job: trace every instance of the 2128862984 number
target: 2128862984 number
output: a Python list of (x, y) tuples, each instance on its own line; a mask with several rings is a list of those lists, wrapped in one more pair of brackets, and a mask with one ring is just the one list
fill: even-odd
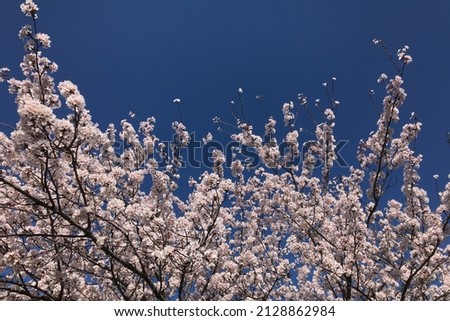
[(317, 316), (335, 316), (335, 311), (334, 306), (279, 306), (257, 306), (257, 312), (256, 316), (283, 316), (281, 317), (288, 316), (304, 317)]

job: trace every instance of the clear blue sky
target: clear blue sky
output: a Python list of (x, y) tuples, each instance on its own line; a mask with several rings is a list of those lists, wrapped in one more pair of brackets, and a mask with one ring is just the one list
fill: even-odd
[[(57, 81), (69, 79), (78, 85), (87, 102), (95, 121), (104, 129), (110, 121), (119, 125), (132, 109), (141, 120), (154, 115), (157, 119), (157, 133), (166, 138), (171, 133), (170, 123), (178, 117), (176, 106), (172, 102), (174, 98), (182, 98), (183, 122), (200, 137), (211, 131), (218, 139), (226, 139), (225, 135), (217, 132), (211, 118), (217, 115), (232, 121), (229, 102), (236, 99), (238, 87), (243, 87), (246, 111), (256, 128), (262, 131), (263, 115), (254, 96), (263, 94), (266, 107), (281, 123), (280, 110), (283, 103), (297, 98), (297, 93), (306, 93), (310, 102), (325, 97), (321, 83), (337, 77), (337, 98), (341, 102), (336, 129), (336, 138), (351, 140), (342, 153), (350, 163), (356, 164), (355, 153), (358, 141), (376, 128), (377, 116), (368, 98), (368, 90), (375, 89), (381, 102), (384, 88), (375, 82), (380, 73), (395, 74), (382, 49), (371, 44), (374, 37), (381, 38), (393, 52), (407, 43), (414, 60), (406, 72), (407, 100), (400, 113), (404, 122), (413, 110), (424, 125), (416, 149), (425, 155), (421, 171), (423, 182), (434, 192), (432, 174), (440, 174), (442, 188), (449, 172), (450, 148), (445, 138), (450, 128), (450, 0), (382, 0), (372, 1), (350, 0), (337, 1), (313, 0), (278, 1), (274, 0), (228, 1), (134, 0), (127, 1), (109, 0), (36, 0), (40, 8), (38, 23), (40, 31), (50, 34), (53, 42), (46, 55), (59, 64), (61, 70), (55, 75)], [(0, 0), (0, 67), (9, 66), (14, 76), (20, 77), (18, 65), (23, 54), (23, 43), (16, 37), (20, 27), (30, 22), (19, 10), (20, 0)], [(13, 97), (8, 96), (6, 86), (2, 83), (0, 93), (1, 122), (15, 124), (17, 119)]]

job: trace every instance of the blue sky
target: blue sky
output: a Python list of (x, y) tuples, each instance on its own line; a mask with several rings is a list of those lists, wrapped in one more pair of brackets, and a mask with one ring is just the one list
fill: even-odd
[[(424, 126), (417, 142), (417, 151), (425, 155), (420, 174), (425, 184), (434, 193), (433, 174), (440, 174), (440, 187), (446, 182), (449, 171), (450, 149), (446, 139), (450, 126), (449, 100), (450, 78), (450, 0), (391, 0), (361, 1), (301, 0), (277, 1), (273, 0), (225, 1), (200, 0), (192, 1), (170, 0), (159, 1), (147, 0), (77, 0), (38, 0), (39, 10), (38, 26), (40, 31), (51, 35), (53, 43), (46, 55), (61, 66), (55, 77), (57, 81), (69, 79), (76, 83), (85, 97), (94, 119), (104, 130), (109, 122), (119, 125), (132, 109), (141, 120), (154, 115), (157, 120), (157, 134), (167, 139), (171, 133), (170, 124), (179, 117), (173, 98), (182, 98), (183, 121), (199, 138), (211, 131), (216, 139), (225, 140), (227, 135), (217, 132), (212, 120), (215, 115), (231, 122), (230, 101), (237, 99), (237, 88), (244, 88), (245, 111), (259, 132), (263, 131), (264, 114), (254, 96), (263, 94), (266, 110), (281, 122), (281, 107), (284, 102), (296, 101), (298, 92), (306, 94), (312, 103), (316, 98), (326, 99), (322, 84), (336, 76), (336, 97), (341, 103), (337, 116), (336, 137), (350, 142), (341, 153), (349, 163), (356, 164), (356, 148), (358, 141), (376, 128), (377, 115), (368, 99), (368, 91), (374, 88), (381, 103), (384, 88), (375, 82), (382, 72), (394, 76), (393, 68), (381, 49), (371, 44), (374, 37), (381, 38), (393, 53), (407, 43), (414, 60), (406, 71), (405, 82), (408, 98), (401, 111), (403, 122), (414, 111)], [(23, 43), (16, 37), (20, 27), (31, 22), (19, 10), (20, 0), (1, 0), (0, 5), (0, 67), (8, 66), (15, 77), (20, 77), (18, 65), (23, 53)], [(1, 122), (15, 124), (17, 119), (13, 97), (7, 94), (6, 86), (2, 83), (0, 93)], [(308, 127), (308, 119), (303, 115), (302, 125)]]

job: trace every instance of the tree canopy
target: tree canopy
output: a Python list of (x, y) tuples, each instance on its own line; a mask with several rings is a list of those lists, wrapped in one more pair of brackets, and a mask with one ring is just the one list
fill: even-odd
[[(92, 119), (84, 98), (75, 84), (68, 80), (56, 84), (53, 75), (59, 67), (43, 54), (51, 44), (50, 37), (37, 29), (38, 6), (31, 0), (27, 0), (19, 7), (32, 22), (20, 30), (19, 37), (25, 41), (25, 52), (21, 66), (23, 79), (10, 78), (8, 68), (1, 68), (0, 81), (8, 83), (10, 93), (15, 95), (19, 121), (10, 133), (0, 132), (0, 298), (4, 300), (373, 300), (450, 300), (449, 233), (450, 181), (439, 194), (439, 206), (431, 208), (427, 191), (420, 186), (419, 168), (422, 158), (411, 147), (422, 125), (414, 115), (400, 127), (400, 114), (407, 95), (403, 87), (405, 69), (412, 61), (408, 46), (401, 48), (393, 59), (396, 75), (390, 78), (383, 73), (378, 80), (386, 89), (375, 131), (360, 143), (357, 153), (358, 162), (335, 175), (338, 145), (333, 133), (336, 110), (340, 107), (331, 90), (328, 103), (317, 106), (323, 117), (316, 123), (314, 139), (302, 142), (301, 131), (296, 123), (298, 109), (310, 109), (307, 97), (300, 97), (299, 103), (287, 102), (282, 107), (284, 128), (269, 116), (262, 135), (246, 120), (244, 108), (236, 105), (234, 131), (230, 136), (233, 154), (229, 155), (217, 144), (212, 144), (211, 165), (198, 179), (190, 178), (191, 192), (185, 200), (177, 192), (181, 166), (186, 164), (183, 153), (192, 141), (181, 117), (172, 123), (173, 137), (168, 145), (154, 133), (155, 119), (151, 116), (135, 127), (131, 121), (123, 120), (118, 128), (112, 123), (104, 132)], [(391, 198), (386, 191), (399, 187), (400, 198)], [(211, 134), (201, 144), (211, 144)], [(374, 43), (384, 48), (383, 42), (375, 38)], [(402, 183), (393, 184), (400, 175)]]

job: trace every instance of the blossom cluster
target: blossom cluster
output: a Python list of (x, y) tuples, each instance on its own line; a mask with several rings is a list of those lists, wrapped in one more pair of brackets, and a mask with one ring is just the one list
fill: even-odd
[(39, 9), (37, 5), (32, 1), (34, 0), (26, 0), (25, 2), (20, 5), (20, 8), (23, 13), (27, 16), (34, 17), (32, 18), (37, 18), (37, 12)]

